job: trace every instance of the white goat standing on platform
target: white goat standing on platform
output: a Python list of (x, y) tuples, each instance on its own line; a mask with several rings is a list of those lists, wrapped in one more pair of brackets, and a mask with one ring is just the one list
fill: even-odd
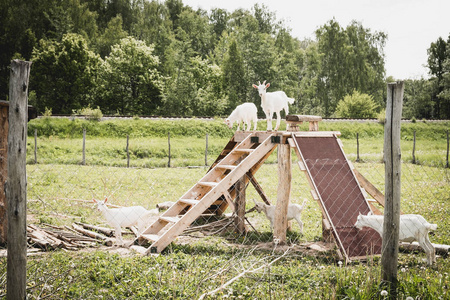
[(121, 227), (137, 226), (139, 234), (143, 230), (145, 225), (150, 217), (158, 213), (157, 209), (151, 210), (150, 211), (141, 206), (137, 206), (116, 208), (112, 208), (110, 209), (106, 206), (107, 198), (103, 201), (93, 200), (97, 205), (97, 209), (101, 211), (107, 222), (111, 226), (115, 229), (115, 236), (117, 241), (119, 245), (123, 245), (123, 241), (121, 231)]
[[(424, 250), (427, 256), (428, 265), (431, 265), (436, 262), (435, 249), (428, 236), (428, 232), (431, 230), (437, 230), (437, 224), (431, 224), (424, 219), (421, 215), (411, 214), (407, 214), (405, 215), (400, 215), (399, 237), (399, 241), (406, 242), (410, 242), (417, 241)], [(373, 214), (364, 215), (360, 214), (357, 218), (355, 225), (356, 228), (361, 229), (364, 227), (370, 227), (379, 233), (382, 238), (383, 236), (383, 228), (384, 216), (380, 215), (371, 215)]]
[[(231, 130), (235, 121), (238, 125), (237, 130), (238, 132), (240, 127), (241, 121), (243, 124), (243, 130), (251, 131), (250, 130), (252, 120), (254, 124), (254, 130), (252, 131), (256, 131), (257, 125), (257, 108), (254, 103), (246, 102), (236, 107), (230, 115), (225, 121), (225, 122)], [(245, 129), (245, 125), (248, 127)]]
[[(304, 199), (304, 201), (302, 205), (296, 204), (288, 204), (287, 219), (288, 221), (294, 219), (298, 222), (300, 229), (300, 233), (303, 233), (303, 224), (301, 220), (301, 213), (305, 207), (307, 200), (308, 199)], [(253, 200), (255, 203), (255, 207), (258, 213), (264, 212), (266, 216), (269, 220), (271, 224), (271, 229), (273, 230), (275, 220), (275, 216), (276, 206), (274, 205), (268, 205), (262, 202), (257, 202)]]
[(270, 85), (270, 83), (265, 84), (265, 80), (262, 85), (259, 81), (258, 86), (253, 83), (253, 87), (258, 90), (258, 92), (261, 98), (261, 105), (266, 116), (267, 124), (267, 131), (272, 131), (272, 122), (273, 114), (276, 113), (277, 117), (277, 121), (275, 131), (277, 131), (280, 125), (281, 118), (280, 115), (281, 110), (285, 110), (286, 115), (290, 114), (289, 113), (289, 108), (288, 104), (293, 104), (295, 99), (287, 97), (286, 93), (282, 91), (270, 92), (266, 92), (266, 90)]

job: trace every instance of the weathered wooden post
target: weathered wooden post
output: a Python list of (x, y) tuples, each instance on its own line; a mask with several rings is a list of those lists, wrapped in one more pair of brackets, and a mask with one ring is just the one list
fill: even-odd
[(447, 145), (446, 160), (446, 168), (449, 168), (449, 132), (447, 129)]
[(414, 130), (413, 135), (413, 142), (412, 157), (412, 163), (415, 164), (416, 162), (415, 154), (416, 138), (416, 130)]
[(208, 154), (208, 132), (206, 135), (206, 139), (205, 154), (205, 166), (208, 166), (207, 158)]
[(236, 211), (235, 226), (238, 233), (243, 234), (247, 231), (245, 224), (245, 215), (246, 193), (246, 176), (242, 176), (236, 183), (235, 186), (236, 192), (235, 207)]
[(31, 62), (15, 60), (11, 63), (9, 99), (10, 97), (8, 144), (8, 174), (6, 186), (6, 195), (8, 211), (7, 274), (7, 299), (26, 299), (26, 265), (27, 259), (26, 255), (27, 251), (26, 222), (26, 204), (27, 196), (26, 189), (27, 185), (26, 178), (26, 149), (28, 109), (28, 86)]
[(170, 132), (168, 132), (168, 168), (172, 167), (171, 166), (171, 151), (170, 136)]
[(130, 162), (129, 147), (129, 135), (127, 135), (126, 151), (127, 157), (127, 168), (131, 167), (130, 166)]
[(4, 101), (0, 101), (0, 244), (5, 245), (7, 240), (7, 207), (6, 196), (4, 192), (4, 185), (6, 181), (7, 177), (7, 158), (8, 136), (8, 120), (9, 102)]
[(400, 135), (403, 96), (404, 86), (403, 81), (387, 84), (386, 124), (385, 122), (384, 146), (385, 166), (385, 201), (384, 218), (382, 242), (382, 255), (381, 259), (382, 273), (382, 282), (389, 284), (389, 295), (391, 299), (396, 299), (397, 291), (397, 272), (398, 258), (399, 236), (400, 210), (401, 182), (401, 158)]
[(82, 152), (82, 165), (85, 165), (86, 164), (85, 155), (85, 148), (86, 134), (86, 130), (87, 129), (83, 128), (83, 137)]
[(287, 215), (288, 207), (290, 199), (291, 185), (291, 180), (292, 176), (291, 171), (291, 152), (289, 144), (282, 142), (278, 147), (278, 183), (277, 198), (274, 227), (273, 232), (273, 238), (281, 245), (286, 243), (286, 231), (288, 226)]
[(35, 129), (34, 134), (34, 161), (36, 165), (37, 163), (37, 129)]

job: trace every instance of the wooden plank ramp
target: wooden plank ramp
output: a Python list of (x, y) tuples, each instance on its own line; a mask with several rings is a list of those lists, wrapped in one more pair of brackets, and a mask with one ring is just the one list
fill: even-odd
[[(272, 143), (271, 137), (278, 134), (275, 132), (248, 132), (239, 135), (241, 139), (224, 152), (220, 161), (216, 161), (206, 175), (202, 178), (173, 205), (152, 224), (142, 232), (139, 241), (148, 240), (152, 242), (151, 246), (147, 249), (147, 253), (159, 253), (163, 250), (179, 235), (204, 212), (221, 197), (223, 201), (229, 203), (230, 197), (228, 190), (241, 178), (255, 167), (260, 165), (263, 160), (270, 154), (277, 145)], [(184, 214), (180, 215), (183, 210)]]

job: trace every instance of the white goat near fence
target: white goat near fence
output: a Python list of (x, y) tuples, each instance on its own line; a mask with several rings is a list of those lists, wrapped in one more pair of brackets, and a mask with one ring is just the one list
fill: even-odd
[(280, 115), (281, 110), (285, 109), (285, 114), (288, 115), (289, 113), (289, 104), (293, 104), (295, 99), (287, 97), (286, 93), (282, 91), (270, 92), (266, 92), (266, 88), (270, 87), (270, 83), (265, 84), (265, 80), (262, 85), (259, 81), (257, 85), (253, 84), (253, 87), (258, 90), (258, 92), (261, 98), (261, 105), (266, 116), (267, 124), (267, 130), (270, 131), (272, 130), (272, 122), (273, 114), (276, 113), (277, 117), (277, 121), (275, 131), (277, 131), (280, 125), (281, 118)]
[[(301, 220), (301, 213), (305, 207), (307, 200), (308, 199), (304, 199), (304, 201), (302, 205), (296, 204), (288, 204), (287, 219), (288, 221), (294, 219), (298, 222), (300, 229), (300, 233), (303, 233), (303, 224)], [(275, 219), (276, 206), (274, 205), (268, 205), (262, 202), (257, 202), (253, 200), (255, 203), (255, 207), (258, 213), (264, 212), (268, 220), (270, 221), (271, 225), (271, 229), (273, 230)]]
[[(238, 125), (237, 130), (238, 132), (240, 127), (241, 121), (243, 124), (243, 130), (249, 131), (251, 126), (251, 120), (254, 124), (254, 131), (256, 131), (257, 125), (257, 108), (254, 103), (246, 102), (236, 107), (230, 115), (225, 121), (225, 122), (231, 130), (235, 121)], [(244, 126), (247, 125), (247, 128)]]
[[(399, 237), (399, 241), (406, 242), (410, 242), (417, 241), (424, 250), (427, 256), (428, 265), (431, 265), (436, 262), (435, 249), (428, 236), (428, 231), (437, 229), (437, 225), (428, 223), (423, 216), (414, 214), (408, 214), (404, 215), (400, 215)], [(356, 228), (361, 229), (364, 227), (370, 227), (379, 233), (382, 238), (383, 234), (383, 228), (384, 216), (380, 215), (364, 215), (360, 214), (357, 218), (355, 225)]]
[(107, 198), (103, 201), (93, 200), (96, 204), (98, 210), (101, 211), (107, 222), (111, 226), (115, 229), (115, 234), (116, 240), (118, 245), (123, 245), (123, 241), (121, 231), (121, 227), (137, 226), (139, 234), (144, 228), (144, 227), (148, 222), (150, 217), (159, 214), (157, 209), (148, 210), (141, 206), (124, 207), (116, 208), (111, 208), (111, 209), (106, 206)]

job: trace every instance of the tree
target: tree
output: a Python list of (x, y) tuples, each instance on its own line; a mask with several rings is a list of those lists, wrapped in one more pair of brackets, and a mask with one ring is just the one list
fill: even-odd
[(231, 112), (236, 106), (246, 101), (246, 92), (247, 88), (244, 83), (245, 83), (245, 73), (243, 61), (241, 54), (238, 48), (236, 40), (233, 39), (230, 44), (224, 60), (222, 68), (223, 72), (223, 87), (228, 97), (228, 109), (227, 113)]
[(146, 44), (131, 37), (128, 37), (121, 40), (119, 44), (113, 46), (110, 55), (106, 58), (100, 73), (99, 101), (94, 104), (101, 107), (103, 112), (110, 113), (119, 113), (124, 115), (147, 114), (152, 114), (159, 109), (163, 87), (161, 76), (158, 70), (159, 60), (153, 54), (153, 47)]
[(116, 17), (111, 19), (107, 26), (104, 32), (99, 38), (96, 42), (98, 52), (102, 58), (103, 58), (110, 54), (111, 48), (114, 45), (119, 43), (121, 39), (126, 38), (128, 34), (123, 28), (123, 24), (121, 14)]
[(343, 100), (339, 101), (336, 109), (336, 113), (337, 117), (346, 118), (375, 118), (377, 114), (378, 106), (374, 101), (372, 96), (366, 94), (362, 94), (355, 90), (351, 95), (346, 95)]
[(36, 91), (36, 103), (30, 103), (37, 108), (38, 112), (43, 112), (46, 108), (52, 108), (53, 114), (70, 114), (73, 110), (82, 108), (92, 104), (95, 84), (95, 80), (101, 60), (98, 55), (89, 50), (85, 39), (81, 36), (77, 34), (65, 34), (61, 42), (44, 40), (41, 40), (38, 47), (33, 51), (33, 70), (30, 76), (30, 90)]
[(438, 95), (442, 93), (444, 89), (443, 86), (444, 73), (445, 73), (444, 67), (444, 63), (446, 59), (446, 53), (447, 43), (441, 37), (435, 42), (433, 42), (428, 50), (428, 66), (430, 70), (430, 74), (435, 76), (437, 83), (437, 89), (433, 95), (433, 99), (435, 103), (434, 107), (435, 115), (432, 116), (440, 119), (441, 115), (441, 100)]

